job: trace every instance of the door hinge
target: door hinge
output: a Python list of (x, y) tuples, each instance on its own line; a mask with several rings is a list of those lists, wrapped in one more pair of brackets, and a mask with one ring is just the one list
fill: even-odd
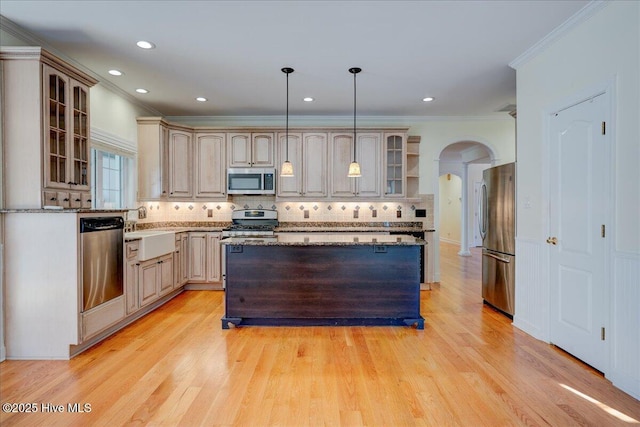
[(604, 341), (605, 339), (605, 329), (603, 326), (601, 329), (601, 340)]
[(605, 238), (606, 234), (606, 228), (604, 224), (602, 224), (601, 227), (601, 237), (604, 238)]
[(603, 121), (601, 127), (601, 131), (602, 135), (606, 135), (606, 123), (607, 122)]

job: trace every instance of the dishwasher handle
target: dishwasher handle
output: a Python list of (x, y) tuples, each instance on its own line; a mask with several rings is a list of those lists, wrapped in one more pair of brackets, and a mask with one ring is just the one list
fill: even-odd
[(124, 219), (121, 217), (93, 217), (89, 218), (80, 218), (80, 233), (84, 233), (101, 231), (112, 230), (124, 229)]

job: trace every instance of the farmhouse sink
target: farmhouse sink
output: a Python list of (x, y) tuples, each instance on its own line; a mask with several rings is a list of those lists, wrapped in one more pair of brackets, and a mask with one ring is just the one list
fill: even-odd
[(161, 256), (175, 251), (175, 232), (171, 231), (147, 230), (140, 231), (125, 233), (125, 239), (139, 239), (138, 260), (143, 261)]

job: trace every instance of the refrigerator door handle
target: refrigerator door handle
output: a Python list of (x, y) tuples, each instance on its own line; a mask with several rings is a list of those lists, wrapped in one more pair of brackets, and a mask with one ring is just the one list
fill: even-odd
[(486, 183), (483, 181), (481, 185), (481, 190), (480, 188), (481, 193), (479, 201), (480, 206), (479, 207), (479, 214), (478, 218), (479, 226), (479, 231), (482, 239), (484, 240), (487, 234), (487, 202), (488, 204), (487, 195), (487, 190)]
[(485, 256), (490, 257), (502, 262), (506, 263), (510, 263), (510, 261), (508, 258), (504, 258), (494, 254), (488, 253), (484, 253), (483, 256)]

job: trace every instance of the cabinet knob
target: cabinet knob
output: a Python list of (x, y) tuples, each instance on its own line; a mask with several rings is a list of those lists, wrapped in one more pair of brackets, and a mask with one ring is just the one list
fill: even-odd
[(65, 199), (62, 200), (66, 202), (69, 201), (69, 198), (65, 198)]
[(87, 202), (92, 202), (92, 199), (87, 199)]
[(52, 197), (51, 196), (50, 201), (55, 201), (58, 199), (56, 197)]
[(79, 199), (75, 199), (75, 202), (79, 202), (82, 200), (78, 198)]

